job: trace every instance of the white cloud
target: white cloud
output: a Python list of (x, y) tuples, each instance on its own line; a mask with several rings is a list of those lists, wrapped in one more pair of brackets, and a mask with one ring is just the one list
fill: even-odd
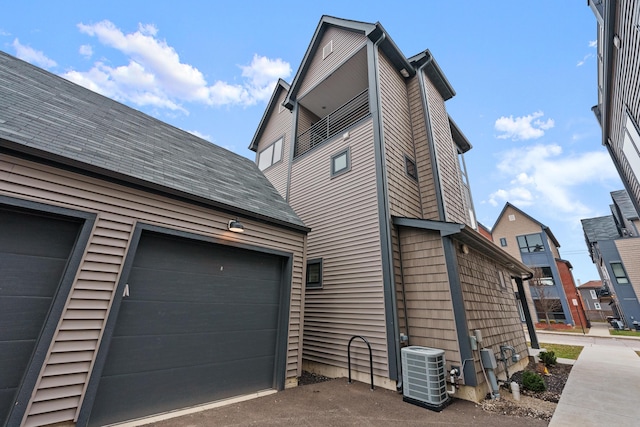
[(592, 48), (596, 48), (597, 46), (597, 40), (593, 40), (588, 42), (588, 47)]
[(590, 54), (592, 53), (585, 55), (583, 59), (576, 64), (577, 67), (579, 67), (585, 64), (590, 58), (594, 57), (594, 54)]
[(167, 42), (158, 38), (158, 29), (150, 24), (139, 24), (137, 31), (126, 34), (109, 21), (105, 20), (96, 24), (78, 24), (79, 31), (96, 38), (104, 45), (116, 49), (128, 57), (129, 64), (113, 67), (97, 61), (89, 71), (69, 71), (64, 77), (111, 97), (139, 105), (147, 105), (174, 110), (187, 111), (182, 103), (193, 102), (216, 106), (229, 105), (249, 106), (268, 99), (278, 78), (287, 78), (291, 73), (291, 66), (280, 59), (270, 59), (255, 54), (250, 65), (239, 67), (244, 81), (239, 84), (233, 84), (218, 80), (210, 86), (201, 71), (192, 65), (181, 62), (179, 55)]
[(206, 140), (210, 142), (213, 142), (211, 136), (206, 134), (204, 134), (196, 130), (186, 130), (193, 135)]
[(554, 127), (554, 120), (549, 118), (545, 121), (538, 119), (545, 115), (541, 110), (529, 115), (515, 118), (512, 116), (507, 117), (503, 116), (496, 120), (494, 127), (498, 132), (502, 132), (496, 137), (500, 139), (525, 140), (541, 138), (544, 134), (544, 131)]
[(508, 201), (515, 205), (524, 207), (534, 205), (554, 207), (552, 211), (567, 219), (583, 218), (593, 214), (590, 208), (580, 201), (580, 190), (585, 191), (589, 185), (599, 182), (618, 179), (618, 175), (607, 153), (603, 151), (565, 154), (560, 146), (556, 144), (536, 145), (512, 150), (502, 153), (497, 168), (508, 184), (489, 195), (488, 202), (495, 207)]
[(28, 62), (46, 69), (49, 69), (57, 66), (57, 63), (53, 60), (47, 57), (42, 51), (38, 51), (34, 49), (29, 46), (23, 45), (20, 43), (18, 38), (15, 38), (12, 44), (16, 52), (16, 56), (21, 59)]
[(0, 28), (0, 36), (9, 36), (12, 34)]
[(79, 49), (79, 53), (83, 56), (88, 59), (89, 58), (93, 55), (93, 49), (91, 45), (85, 44), (87, 45), (81, 45)]

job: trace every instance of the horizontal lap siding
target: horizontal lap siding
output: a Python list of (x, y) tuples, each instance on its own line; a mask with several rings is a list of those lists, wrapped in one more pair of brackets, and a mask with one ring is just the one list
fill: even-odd
[(422, 95), (419, 84), (418, 75), (408, 81), (407, 89), (408, 93), (408, 100), (410, 108), (411, 121), (416, 157), (416, 164), (419, 182), (422, 218), (432, 220), (440, 220), (438, 212), (438, 205), (436, 195), (436, 185), (431, 164), (431, 152), (429, 146)]
[[(469, 331), (480, 329), (483, 337), (482, 347), (489, 348), (495, 353), (500, 353), (499, 345), (510, 345), (514, 347), (522, 359), (528, 357), (526, 342), (511, 282), (506, 282), (502, 287), (498, 274), (501, 269), (507, 278), (510, 273), (497, 265), (494, 261), (472, 248), (468, 254), (457, 252), (458, 267), (462, 289), (465, 311), (467, 315), (467, 326)], [(474, 352), (476, 376), (480, 382), (484, 381), (478, 354)], [(499, 363), (498, 372), (503, 371), (503, 365)]]
[[(298, 98), (301, 98), (307, 92), (327, 77), (331, 71), (356, 52), (366, 43), (366, 36), (361, 32), (350, 31), (331, 26), (329, 26), (321, 39), (316, 52), (310, 63), (303, 80), (300, 84), (298, 92)], [(323, 47), (332, 40), (333, 42), (333, 52), (323, 60)]]
[(283, 136), (283, 142), (282, 161), (264, 171), (264, 174), (283, 197), (286, 199), (288, 174), (288, 170), (290, 159), (290, 150), (292, 138), (291, 126), (292, 124), (292, 116), (290, 111), (281, 105), (284, 100), (287, 92), (282, 90), (278, 98), (275, 106), (268, 120), (262, 135), (258, 144), (256, 159), (264, 148), (273, 143)]
[(447, 268), (445, 261), (442, 239), (437, 231), (419, 230), (401, 227), (399, 230), (402, 255), (406, 308), (408, 319), (409, 344), (446, 350), (446, 359), (449, 363), (456, 364), (461, 363)]
[(227, 232), (226, 225), (230, 216), (212, 210), (50, 167), (7, 156), (0, 155), (0, 194), (68, 208), (98, 213), (98, 217), (58, 329), (52, 343), (31, 404), (27, 425), (40, 425), (56, 422), (73, 420), (81, 400), (78, 384), (85, 387), (127, 249), (131, 232), (136, 221), (202, 235), (290, 252), (293, 248), (293, 272), (286, 377), (295, 377), (300, 374), (299, 349), (302, 336), (302, 282), (304, 238), (302, 234), (243, 218), (245, 233), (241, 236)]
[(443, 98), (430, 80), (425, 77), (425, 84), (429, 101), (429, 111), (433, 135), (435, 142), (442, 194), (444, 200), (446, 221), (470, 224), (469, 215), (469, 208), (466, 204), (463, 190), (457, 150), (452, 138), (448, 115), (446, 111)]
[(621, 259), (624, 265), (630, 282), (635, 292), (636, 298), (640, 298), (640, 265), (638, 261), (640, 258), (640, 238), (634, 238), (620, 239), (615, 241), (616, 246)]
[[(318, 147), (293, 163), (290, 201), (294, 210), (312, 230), (308, 236), (307, 259), (323, 258), (323, 289), (305, 291), (305, 312), (304, 359), (342, 368), (347, 368), (347, 344), (352, 335), (362, 335), (370, 341), (373, 349), (374, 370), (377, 375), (388, 377), (386, 334), (376, 182), (375, 173), (372, 121), (368, 120), (351, 131), (350, 139), (330, 141)], [(332, 178), (330, 174), (330, 157), (346, 148), (350, 147), (351, 171)], [(368, 360), (365, 364), (366, 355), (356, 356), (356, 370), (368, 373)]]
[(385, 157), (390, 209), (392, 215), (414, 218), (421, 218), (422, 214), (417, 181), (407, 175), (405, 167), (405, 155), (415, 162), (415, 153), (411, 128), (411, 122), (407, 89), (403, 78), (393, 67), (390, 62), (384, 55), (380, 53), (380, 87), (383, 122)]
[(621, 49), (611, 46), (614, 58), (613, 69), (614, 80), (610, 100), (612, 107), (611, 125), (609, 136), (613, 142), (613, 151), (620, 160), (623, 173), (630, 184), (634, 199), (640, 201), (640, 177), (635, 176), (628, 163), (624, 160), (624, 155), (622, 151), (623, 135), (623, 127), (626, 121), (627, 108), (636, 125), (640, 126), (640, 49), (640, 32), (635, 25), (640, 25), (634, 15), (637, 1), (631, 0), (619, 0), (617, 4), (618, 14), (616, 21), (615, 33), (621, 39)]

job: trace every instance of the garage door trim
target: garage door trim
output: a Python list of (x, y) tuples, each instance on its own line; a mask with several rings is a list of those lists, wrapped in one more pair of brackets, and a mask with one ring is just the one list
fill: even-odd
[(81, 406), (76, 425), (81, 426), (87, 426), (89, 421), (111, 341), (116, 325), (125, 287), (128, 281), (142, 233), (146, 231), (222, 245), (279, 256), (283, 258), (282, 282), (286, 285), (281, 288), (280, 297), (280, 313), (278, 321), (278, 329), (276, 345), (276, 356), (275, 385), (278, 390), (284, 389), (288, 341), (291, 289), (287, 284), (291, 284), (292, 276), (293, 254), (279, 250), (221, 239), (215, 237), (202, 235), (138, 222), (133, 233), (128, 252), (124, 263), (122, 272), (110, 310), (86, 391), (82, 399)]
[(6, 206), (36, 213), (73, 219), (82, 221), (80, 231), (52, 304), (41, 333), (38, 339), (24, 377), (19, 385), (15, 403), (7, 419), (7, 425), (19, 425), (23, 419), (26, 408), (48, 353), (52, 340), (65, 307), (74, 281), (91, 234), (97, 216), (93, 213), (79, 211), (61, 207), (0, 195), (0, 206)]

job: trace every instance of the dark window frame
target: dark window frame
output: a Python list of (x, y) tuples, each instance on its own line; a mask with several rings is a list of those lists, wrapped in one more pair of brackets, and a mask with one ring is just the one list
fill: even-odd
[[(323, 287), (322, 273), (323, 273), (323, 258), (316, 258), (307, 260), (306, 272), (305, 277), (305, 289), (322, 289)], [(319, 270), (318, 271), (318, 275), (317, 280), (310, 281), (310, 272), (312, 267), (318, 266)]]
[[(330, 164), (331, 172), (331, 177), (339, 176), (350, 171), (351, 169), (351, 162), (350, 149), (348, 146), (346, 149), (342, 150), (335, 154), (331, 156)], [(346, 166), (338, 170), (335, 169), (335, 163), (336, 159), (344, 155), (346, 158)]]
[(405, 164), (405, 172), (407, 176), (408, 176), (417, 182), (418, 180), (417, 171), (417, 167), (416, 163), (412, 158), (405, 154), (404, 156)]
[[(611, 270), (615, 279), (618, 284), (627, 285), (631, 284), (630, 283), (627, 272), (626, 271), (622, 262), (618, 261), (613, 261), (615, 262), (610, 262), (610, 264)], [(622, 275), (620, 275), (616, 274), (616, 269), (615, 271), (614, 265), (620, 267)], [(621, 281), (622, 278), (625, 281)]]
[[(516, 241), (517, 239), (518, 246), (521, 253), (530, 253), (545, 252), (546, 250), (543, 238), (542, 233), (534, 233), (530, 234), (517, 236)], [(536, 243), (530, 242), (534, 237), (540, 239), (540, 244)]]
[(499, 239), (501, 247), (507, 247), (507, 242), (506, 238), (503, 237)]

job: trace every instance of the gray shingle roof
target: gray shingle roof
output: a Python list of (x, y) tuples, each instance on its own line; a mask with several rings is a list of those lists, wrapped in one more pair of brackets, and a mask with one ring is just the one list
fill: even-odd
[(600, 241), (616, 239), (620, 237), (619, 232), (616, 226), (613, 215), (584, 219), (581, 220), (583, 229), (587, 240), (591, 243)]
[(124, 105), (93, 92), (0, 51), (0, 146), (36, 155), (87, 170), (209, 204), (217, 207), (304, 229), (303, 223), (252, 161)]
[(618, 207), (624, 217), (628, 220), (638, 219), (638, 214), (636, 211), (626, 190), (618, 190), (610, 193), (612, 198), (614, 202)]

